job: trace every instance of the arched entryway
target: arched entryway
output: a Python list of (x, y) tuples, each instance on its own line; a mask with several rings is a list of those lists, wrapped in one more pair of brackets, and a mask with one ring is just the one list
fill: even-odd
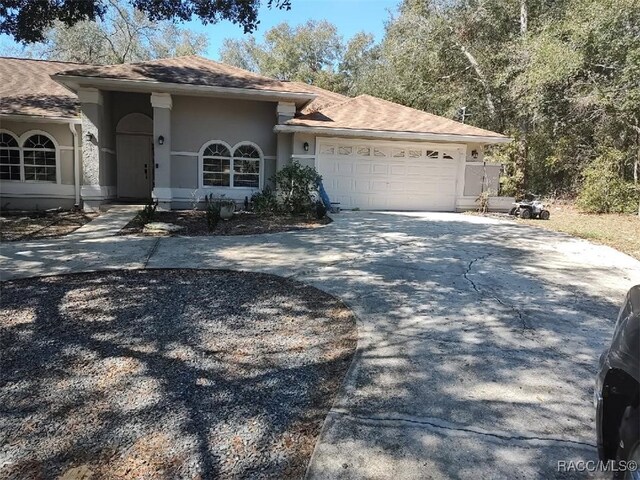
[(121, 118), (116, 127), (117, 182), (117, 194), (119, 199), (134, 200), (147, 199), (151, 197), (153, 186), (153, 122), (151, 118), (141, 113), (131, 113)]

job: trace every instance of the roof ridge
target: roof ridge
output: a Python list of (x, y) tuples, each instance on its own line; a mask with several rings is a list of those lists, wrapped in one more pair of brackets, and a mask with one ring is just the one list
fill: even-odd
[(470, 127), (490, 133), (497, 133), (474, 125), (466, 124), (450, 118), (425, 111), (424, 110), (412, 107), (399, 103), (394, 102), (368, 94), (361, 94), (354, 98), (366, 97), (371, 98), (375, 100), (384, 102), (395, 106), (399, 106), (406, 109), (415, 110), (422, 113), (430, 116), (435, 119), (442, 120)]
[(18, 60), (25, 61), (43, 62), (50, 63), (58, 63), (78, 65), (97, 66), (96, 64), (92, 64), (77, 62), (69, 61), (55, 60), (35, 58), (22, 57), (10, 56), (0, 55), (0, 59)]

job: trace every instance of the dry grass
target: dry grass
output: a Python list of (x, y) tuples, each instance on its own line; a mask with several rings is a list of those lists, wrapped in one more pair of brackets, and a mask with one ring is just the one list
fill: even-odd
[(640, 260), (640, 218), (636, 215), (612, 214), (604, 214), (600, 215), (580, 213), (574, 206), (566, 204), (552, 204), (548, 206), (551, 214), (549, 221), (517, 219), (517, 222), (565, 233), (592, 241), (610, 246), (635, 258)]
[(3, 212), (0, 218), (0, 240), (4, 242), (7, 241), (13, 241), (52, 238), (63, 236), (76, 230), (99, 215), (95, 214), (78, 211), (55, 211), (53, 212), (30, 212), (26, 213), (14, 212)]

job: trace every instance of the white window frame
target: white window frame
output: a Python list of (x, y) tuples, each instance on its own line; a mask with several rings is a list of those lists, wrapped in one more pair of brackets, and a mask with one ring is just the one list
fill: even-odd
[[(262, 190), (262, 180), (264, 165), (264, 155), (262, 151), (259, 146), (252, 142), (248, 141), (243, 141), (234, 145), (232, 152), (232, 162), (231, 166), (232, 172), (232, 178), (231, 183), (233, 188), (237, 188), (248, 189), (253, 190), (257, 189)], [(235, 185), (235, 173), (234, 163), (236, 159), (235, 154), (237, 149), (242, 146), (249, 146), (256, 149), (256, 150), (260, 158), (257, 159), (241, 157), (238, 157), (238, 160), (245, 160), (258, 161), (259, 165), (258, 180), (258, 186), (256, 187), (239, 186), (237, 187)]]
[[(16, 138), (18, 142), (20, 155), (20, 180), (2, 180), (2, 182), (19, 183), (25, 183), (59, 185), (61, 184), (61, 149), (59, 143), (53, 135), (46, 131), (35, 129), (29, 130), (18, 136), (14, 133), (5, 129), (0, 129), (0, 132), (9, 134)], [(55, 182), (50, 181), (32, 180), (25, 180), (25, 172), (24, 153), (25, 149), (24, 145), (25, 141), (33, 135), (40, 135), (44, 136), (52, 142), (54, 146), (55, 160), (56, 178)], [(34, 149), (28, 148), (26, 150), (32, 150)]]
[[(0, 134), (7, 134), (13, 138), (16, 142), (18, 146), (16, 147), (2, 147), (12, 150), (18, 151), (19, 165), (18, 163), (19, 171), (19, 179), (2, 179), (1, 182), (10, 182), (14, 183), (23, 182), (24, 177), (23, 162), (23, 158), (21, 145), (19, 136), (8, 130), (4, 129), (0, 129)], [(6, 165), (11, 165), (10, 163)]]
[[(200, 188), (230, 188), (233, 184), (233, 163), (232, 159), (233, 149), (228, 143), (221, 140), (213, 140), (204, 144), (199, 151), (199, 184)], [(214, 185), (204, 185), (204, 153), (208, 147), (215, 144), (222, 144), (229, 152), (229, 157), (214, 156), (210, 158), (228, 159), (230, 171), (229, 173), (230, 179), (230, 186)]]
[[(235, 190), (245, 191), (249, 193), (262, 190), (264, 183), (264, 154), (261, 148), (253, 142), (247, 141), (242, 141), (237, 143), (232, 147), (226, 142), (222, 140), (212, 140), (205, 143), (200, 149), (198, 153), (198, 165), (199, 189), (228, 191), (232, 189)], [(204, 153), (208, 146), (216, 143), (224, 145), (229, 151), (231, 155), (230, 160), (230, 186), (204, 185)], [(235, 174), (234, 165), (235, 152), (237, 148), (242, 146), (250, 146), (256, 149), (259, 155), (259, 159), (249, 159), (259, 161), (258, 187), (234, 186), (234, 179)], [(238, 160), (248, 160), (239, 156)], [(228, 157), (220, 157), (225, 159)]]

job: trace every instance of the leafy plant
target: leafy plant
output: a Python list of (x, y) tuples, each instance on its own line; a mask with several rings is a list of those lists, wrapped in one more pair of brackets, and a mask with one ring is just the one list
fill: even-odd
[(632, 182), (626, 181), (619, 175), (618, 171), (624, 158), (623, 152), (615, 149), (606, 149), (584, 170), (584, 181), (577, 200), (577, 204), (580, 209), (588, 213), (632, 213), (637, 211), (640, 200), (640, 191)]
[(317, 185), (322, 178), (313, 167), (307, 166), (303, 166), (297, 161), (293, 161), (275, 174), (274, 179), (284, 212), (292, 215), (311, 212), (315, 202), (314, 196), (317, 194)]
[(327, 211), (326, 207), (322, 201), (316, 201), (315, 206), (315, 210), (316, 218), (319, 219), (323, 219), (326, 215)]
[(207, 224), (209, 231), (213, 231), (216, 227), (220, 219), (220, 213), (221, 205), (219, 199), (215, 198), (211, 194), (205, 196), (205, 211)]
[(156, 211), (158, 204), (157, 200), (150, 199), (145, 205), (142, 210), (138, 214), (143, 224), (147, 225), (146, 224), (152, 221), (155, 216)]
[(271, 188), (267, 187), (261, 192), (257, 192), (252, 195), (250, 203), (250, 209), (259, 215), (271, 215), (279, 212), (279, 206), (277, 197)]

